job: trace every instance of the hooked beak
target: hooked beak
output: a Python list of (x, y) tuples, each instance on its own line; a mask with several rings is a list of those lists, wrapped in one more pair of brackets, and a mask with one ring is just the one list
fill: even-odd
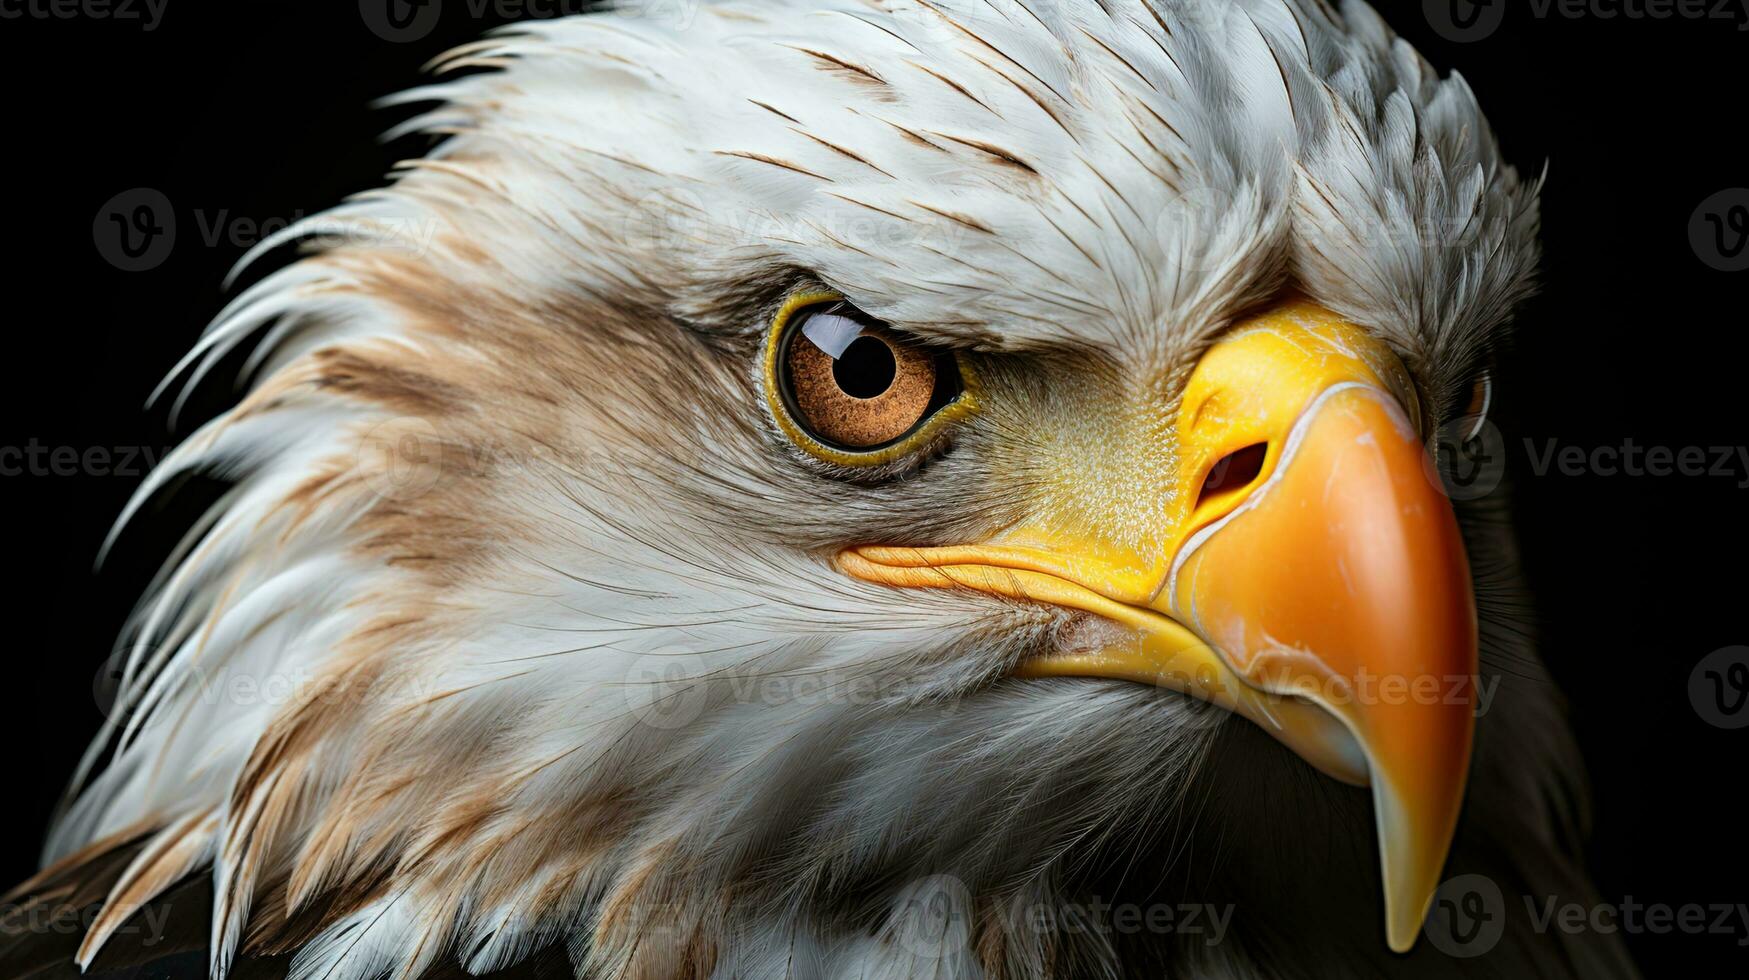
[(934, 548), (860, 547), (839, 555), (840, 568), (859, 579), (900, 587), (972, 589), (1091, 613), (1126, 627), (1127, 639), (1098, 650), (1037, 657), (1017, 670), (1025, 678), (1098, 677), (1161, 685), (1218, 704), (1257, 723), (1316, 768), (1342, 781), (1372, 788), (1384, 880), (1387, 940), (1394, 951), (1410, 950), (1424, 920), (1455, 832), (1471, 751), (1478, 632), (1467, 563), (1452, 506), (1425, 470), (1412, 387), (1401, 364), (1381, 343), (1320, 307), (1298, 300), (1240, 324), (1201, 360), (1188, 383), (1176, 422), (1170, 495), (1146, 547), (1113, 543), (1097, 520), (1038, 520), (982, 544)]

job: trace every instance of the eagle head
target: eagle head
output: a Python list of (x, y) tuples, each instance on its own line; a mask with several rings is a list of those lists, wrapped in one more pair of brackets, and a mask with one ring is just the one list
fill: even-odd
[[(187, 389), (247, 348), (245, 396), (181, 445), (129, 513), (190, 472), (222, 477), (230, 487), (173, 553), (120, 648), (123, 699), (51, 837), (45, 881), (86, 875), (104, 901), (76, 956), (89, 967), (139, 909), (197, 881), (211, 903), (181, 902), (216, 978), (248, 959), (288, 957), (293, 978), (418, 977), (451, 963), (483, 975), (558, 949), (587, 977), (909, 977), (1445, 975), (1458, 962), (1416, 940), (1442, 877), (1468, 871), (1535, 892), (1582, 891), (1575, 761), (1553, 693), (1512, 617), (1516, 580), (1498, 496), (1453, 503), (1438, 474), (1439, 433), (1475, 432), (1492, 391), (1486, 370), (1535, 274), (1538, 188), (1506, 165), (1466, 83), (1439, 76), (1364, 3), (1315, 0), (730, 0), (684, 20), (618, 9), (519, 26), (448, 55), (437, 81), (399, 97), (435, 146), (391, 180), (264, 245), (310, 242), (309, 253), (240, 293), (172, 377)], [(1613, 955), (1528, 931), (1507, 936), (1488, 969), (1600, 976)], [(1109, 908), (1180, 909), (1175, 927), (1110, 928)]]

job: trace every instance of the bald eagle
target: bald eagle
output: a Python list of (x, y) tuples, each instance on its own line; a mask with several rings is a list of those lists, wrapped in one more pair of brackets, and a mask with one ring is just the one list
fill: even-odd
[[(339, 980), (513, 973), (613, 978), (1633, 976), (1612, 936), (1563, 934), (1525, 911), (1547, 899), (1594, 901), (1578, 850), (1586, 822), (1579, 764), (1557, 697), (1521, 629), (1511, 542), (1498, 496), (1454, 504), (1437, 475), (1438, 432), (1478, 425), (1491, 391), (1486, 367), (1536, 276), (1539, 187), (1506, 164), (1467, 84), (1438, 74), (1360, 0), (724, 0), (688, 12), (611, 10), (518, 26), (448, 55), (435, 82), (399, 96), (435, 148), (371, 191), (262, 245), (304, 241), (308, 253), (238, 295), (165, 384), (185, 392), (248, 350), (242, 400), (188, 438), (122, 518), (190, 472), (221, 476), (231, 487), (170, 554), (117, 652), (123, 690), (14, 909), (76, 908), (78, 928), (4, 937), (0, 959), (10, 977), (122, 970)], [(1489, 943), (1456, 950), (1421, 938), (1442, 883), (1464, 875), (1493, 884)]]

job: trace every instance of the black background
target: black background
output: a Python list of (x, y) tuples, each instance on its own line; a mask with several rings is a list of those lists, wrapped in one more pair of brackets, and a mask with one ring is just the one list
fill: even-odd
[[(1496, 34), (1469, 44), (1442, 39), (1416, 1), (1385, 13), (1441, 70), (1462, 70), (1491, 116), (1510, 159), (1533, 173), (1547, 161), (1545, 291), (1524, 314), (1521, 340), (1503, 361), (1501, 426), (1516, 487), (1515, 507), (1546, 657), (1570, 700), (1596, 793), (1595, 876), (1609, 900), (1678, 905), (1749, 902), (1749, 847), (1740, 803), (1749, 732), (1708, 725), (1689, 699), (1689, 675), (1709, 652), (1749, 641), (1744, 605), (1749, 469), (1708, 477), (1535, 474), (1526, 446), (1728, 446), (1749, 444), (1742, 389), (1745, 274), (1715, 271), (1690, 243), (1690, 218), (1710, 195), (1749, 183), (1742, 142), (1749, 36), (1734, 21), (1540, 17), (1514, 3)], [(112, 449), (112, 467), (132, 446), (158, 453), (181, 437), (144, 398), (222, 304), (221, 278), (250, 243), (246, 224), (208, 244), (206, 226), (217, 220), (283, 224), (378, 182), (391, 164), (422, 147), (376, 139), (398, 116), (367, 103), (417, 81), (424, 61), (504, 18), (475, 19), (466, 3), (449, 3), (431, 35), (411, 43), (385, 43), (350, 2), (170, 3), (154, 31), (128, 20), (43, 16), (0, 19), (0, 91), (4, 91), (5, 249), (0, 445)], [(12, 837), (0, 852), (0, 879), (28, 875), (54, 800), (99, 721), (99, 665), (163, 543), (125, 538), (113, 566), (94, 574), (91, 561), (139, 473), (0, 476), (11, 581), (0, 589), (9, 644), (0, 684), (0, 717), (6, 721)], [(165, 193), (179, 222), (175, 249), (155, 270), (125, 273), (104, 261), (92, 225), (112, 196), (141, 186)], [(1703, 964), (1748, 963), (1741, 926), (1734, 935), (1631, 935), (1628, 941), (1648, 976), (1697, 975)]]

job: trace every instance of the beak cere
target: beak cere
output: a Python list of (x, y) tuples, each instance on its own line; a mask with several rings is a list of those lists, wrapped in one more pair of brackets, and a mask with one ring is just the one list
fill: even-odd
[(927, 549), (862, 547), (840, 554), (840, 567), (857, 578), (900, 587), (967, 588), (1094, 613), (1127, 628), (1129, 640), (1095, 651), (1048, 655), (1021, 665), (1026, 678), (1099, 677), (1155, 684), (1211, 701), (1253, 721), (1334, 779), (1372, 788), (1383, 874), (1388, 944), (1399, 953), (1412, 947), (1440, 877), (1461, 807), (1473, 733), (1478, 630), (1467, 563), (1453, 510), (1424, 465), (1412, 386), (1402, 365), (1381, 343), (1320, 307), (1298, 300), (1240, 324), (1201, 359), (1185, 390), (1177, 421), (1172, 484), (1162, 526), (1145, 546), (1118, 546), (1102, 533), (1097, 516), (1069, 525), (1060, 518), (1013, 529), (984, 544)]

